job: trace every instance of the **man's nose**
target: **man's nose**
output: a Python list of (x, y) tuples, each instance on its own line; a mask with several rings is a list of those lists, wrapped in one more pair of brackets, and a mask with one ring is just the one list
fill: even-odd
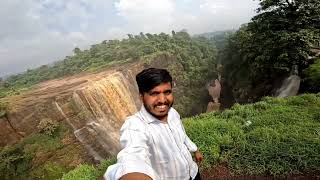
[(166, 97), (162, 92), (161, 94), (159, 94), (158, 98), (158, 102), (163, 103), (165, 103), (167, 98)]

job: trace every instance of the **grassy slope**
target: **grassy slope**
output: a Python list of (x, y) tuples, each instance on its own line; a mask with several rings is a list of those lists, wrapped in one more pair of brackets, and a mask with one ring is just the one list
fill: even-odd
[(320, 94), (315, 95), (309, 94), (293, 97), (288, 99), (272, 98), (264, 98), (263, 101), (249, 105), (236, 105), (230, 110), (219, 113), (204, 114), (197, 117), (191, 118), (185, 121), (186, 129), (191, 139), (195, 141), (204, 153), (205, 157), (205, 162), (202, 168), (206, 168), (219, 163), (226, 162), (233, 173), (238, 174), (259, 174), (266, 173), (275, 175), (279, 174), (294, 173), (317, 170), (320, 170)]
[[(188, 136), (197, 144), (204, 155), (205, 159), (201, 166), (202, 170), (221, 163), (227, 163), (232, 173), (237, 174), (271, 174), (273, 175), (295, 173), (300, 173), (320, 170), (320, 94), (307, 94), (299, 96), (293, 97), (287, 99), (271, 98), (268, 97), (257, 103), (248, 105), (235, 105), (232, 108), (221, 113), (209, 113), (183, 120)], [(94, 179), (102, 175), (107, 166), (115, 160), (103, 162), (102, 165), (96, 168), (88, 165), (81, 165), (63, 176), (63, 180), (80, 179)]]
[(24, 139), (20, 142), (12, 146), (0, 147), (0, 179), (46, 179), (48, 180), (60, 178), (65, 173), (75, 168), (80, 163), (87, 162), (85, 151), (81, 144), (76, 141), (70, 134), (66, 128), (60, 125), (52, 134), (38, 133), (32, 135)]

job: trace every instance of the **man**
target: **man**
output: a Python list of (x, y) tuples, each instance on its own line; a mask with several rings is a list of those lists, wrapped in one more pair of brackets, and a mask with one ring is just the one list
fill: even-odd
[(172, 78), (167, 70), (161, 69), (150, 68), (142, 71), (135, 77), (139, 88), (140, 98), (143, 103), (141, 110), (132, 116), (127, 118), (120, 131), (120, 143), (122, 148), (117, 157), (117, 163), (109, 167), (104, 175), (105, 179), (110, 180), (120, 179), (121, 180), (140, 180), (144, 179), (149, 180), (181, 180), (200, 179), (197, 165), (193, 160), (190, 152), (194, 153), (195, 160), (198, 162), (202, 161), (203, 157), (197, 147), (189, 138), (186, 134), (178, 113), (172, 106), (174, 99), (172, 92)]

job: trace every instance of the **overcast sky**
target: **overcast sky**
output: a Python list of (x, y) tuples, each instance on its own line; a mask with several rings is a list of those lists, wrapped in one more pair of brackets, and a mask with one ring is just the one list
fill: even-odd
[(129, 33), (134, 34), (141, 32), (148, 33), (171, 32), (171, 30), (179, 31), (185, 28), (191, 34), (195, 34), (220, 30), (234, 29), (238, 28), (241, 24), (248, 22), (255, 14), (255, 10), (258, 2), (251, 0), (1, 0), (0, 7), (0, 77), (9, 74), (21, 72), (41, 65), (50, 63), (54, 61), (61, 60), (68, 55), (72, 55), (72, 50), (76, 47), (83, 49), (88, 48), (91, 44), (96, 44), (108, 39), (123, 38)]

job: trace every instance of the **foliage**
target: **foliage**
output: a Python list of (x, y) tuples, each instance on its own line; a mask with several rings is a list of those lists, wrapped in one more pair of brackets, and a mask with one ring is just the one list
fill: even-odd
[(8, 106), (8, 103), (4, 101), (0, 100), (0, 118), (6, 115)]
[(32, 170), (30, 173), (30, 176), (35, 179), (40, 179), (55, 180), (61, 178), (66, 171), (67, 171), (65, 167), (57, 163), (52, 162), (48, 162), (44, 164), (44, 165)]
[(259, 14), (253, 18), (251, 22), (248, 25), (248, 30), (252, 35), (252, 40), (255, 46), (254, 51), (258, 51), (255, 54), (254, 60), (270, 68), (276, 68), (285, 67), (291, 69), (292, 65), (298, 65), (299, 68), (305, 68), (308, 63), (308, 58), (311, 53), (310, 48), (312, 44), (320, 39), (320, 2), (316, 0), (306, 1), (295, 0), (291, 1), (279, 0), (260, 0), (260, 7), (258, 10)]
[(215, 45), (216, 45), (218, 50), (222, 50), (226, 44), (226, 41), (228, 37), (236, 32), (236, 30), (228, 30), (224, 31), (219, 31), (207, 33), (205, 33), (199, 34), (194, 36), (197, 37), (204, 37), (213, 41)]
[(41, 120), (40, 121), (37, 127), (40, 131), (42, 133), (46, 134), (50, 136), (52, 136), (55, 131), (57, 128), (58, 124), (51, 119), (49, 118), (45, 118)]
[[(248, 105), (242, 105), (236, 104), (229, 110), (222, 112), (206, 113), (183, 120), (184, 125), (188, 135), (197, 145), (204, 155), (204, 161), (201, 165), (201, 171), (210, 168), (221, 163), (226, 164), (233, 174), (239, 174), (262, 175), (266, 174), (277, 175), (283, 175), (293, 173), (302, 173), (306, 172), (319, 171), (320, 163), (320, 157), (319, 153), (320, 145), (320, 94), (305, 94), (305, 95), (293, 97), (287, 99), (266, 97), (262, 101)], [(95, 179), (103, 174), (108, 166), (115, 163), (115, 158), (103, 163), (97, 168), (87, 165), (81, 165), (63, 176), (62, 180), (83, 179)]]
[(309, 68), (308, 67), (305, 71), (307, 75), (307, 76), (306, 80), (309, 81), (312, 87), (320, 89), (320, 59), (317, 59), (314, 64), (312, 64)]
[(250, 22), (239, 29), (235, 34), (231, 36), (224, 50), (220, 60), (224, 66), (224, 72), (223, 76), (234, 86), (235, 97), (245, 96), (245, 99), (259, 97), (266, 95), (271, 95), (273, 80), (289, 74), (294, 65), (297, 65), (300, 73), (313, 63), (312, 57), (315, 53), (310, 50), (315, 45), (319, 43), (320, 39), (320, 3), (318, 0), (304, 1), (294, 0), (290, 1), (284, 0), (260, 0), (260, 6), (257, 10), (259, 14), (252, 18)]
[(48, 177), (55, 177), (62, 173), (60, 172), (63, 168), (56, 164), (52, 164), (48, 163), (43, 166), (45, 167), (40, 167), (37, 172), (33, 172), (33, 166), (32, 161), (39, 155), (48, 153), (53, 152), (62, 147), (61, 139), (63, 135), (63, 128), (59, 127), (57, 131), (51, 136), (44, 134), (35, 134), (12, 146), (7, 146), (0, 149), (0, 174), (3, 179), (22, 179), (26, 177), (35, 178), (46, 175), (41, 173), (47, 173)]
[(215, 113), (203, 114), (199, 116), (188, 119), (184, 122), (189, 137), (199, 146), (200, 150), (204, 152), (205, 161), (201, 168), (206, 168), (211, 167), (219, 163), (227, 163), (231, 171), (235, 174), (266, 174), (279, 175), (293, 173), (300, 173), (320, 170), (319, 156), (320, 142), (319, 136), (320, 122), (320, 94), (307, 94), (301, 96), (293, 97), (286, 99), (266, 97), (263, 101), (248, 105), (240, 105), (236, 104), (232, 108), (221, 113)]
[[(100, 44), (92, 45), (89, 50), (81, 50), (77, 47), (74, 51), (74, 55), (66, 57), (64, 60), (55, 62), (51, 65), (45, 65), (35, 69), (26, 71), (25, 73), (11, 76), (4, 81), (0, 87), (0, 98), (5, 96), (16, 95), (23, 91), (30, 89), (32, 85), (47, 80), (65, 76), (79, 73), (85, 71), (97, 71), (108, 67), (130, 62), (141, 60), (148, 66), (160, 66), (164, 64), (170, 64), (170, 59), (174, 59), (179, 68), (171, 66), (170, 69), (176, 79), (178, 92), (185, 94), (182, 99), (177, 98), (176, 103), (180, 112), (184, 112), (183, 116), (185, 116), (197, 113), (205, 108), (193, 112), (199, 105), (201, 101), (205, 101), (206, 90), (204, 85), (215, 75), (216, 55), (216, 49), (213, 42), (203, 37), (191, 38), (187, 32), (172, 32), (172, 36), (164, 33), (156, 34), (151, 34), (129, 35), (129, 39), (104, 41)], [(169, 58), (159, 59), (162, 55)], [(185, 103), (184, 99), (191, 103)]]
[(116, 158), (112, 158), (107, 160), (102, 161), (100, 165), (98, 167), (94, 167), (86, 164), (80, 165), (76, 168), (74, 170), (70, 171), (66, 174), (65, 173), (61, 179), (62, 180), (87, 180), (96, 179), (99, 177), (103, 176), (103, 175), (108, 167), (116, 162)]
[(11, 147), (7, 147), (1, 148), (0, 155), (0, 174), (3, 179), (11, 179), (14, 177), (21, 177), (23, 173), (26, 173), (31, 167), (30, 163), (32, 159), (32, 155), (23, 153), (23, 148), (24, 147), (19, 144)]
[(71, 171), (66, 174), (63, 175), (62, 180), (90, 180), (97, 179), (97, 176), (95, 176), (95, 168), (91, 165), (83, 164), (85, 165), (80, 165), (75, 169)]

